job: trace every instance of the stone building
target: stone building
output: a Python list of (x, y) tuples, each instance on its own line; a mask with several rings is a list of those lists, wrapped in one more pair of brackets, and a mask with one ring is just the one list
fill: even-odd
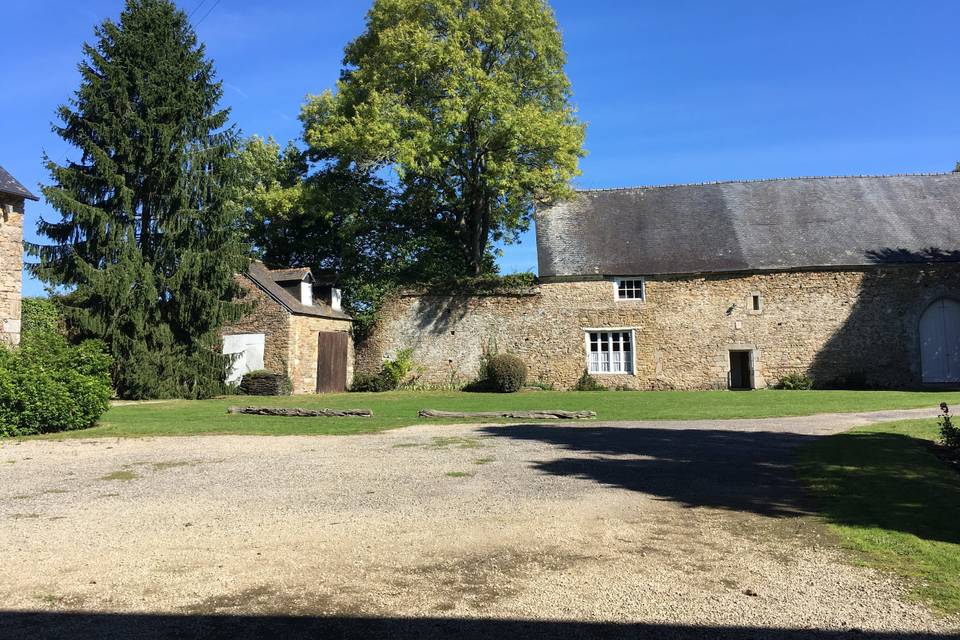
[(333, 279), (315, 278), (309, 268), (270, 270), (260, 262), (253, 262), (247, 273), (237, 277), (247, 294), (243, 301), (252, 305), (252, 309), (242, 320), (222, 329), (223, 353), (237, 355), (227, 382), (238, 383), (245, 372), (263, 369), (289, 376), (294, 394), (344, 391), (352, 380), (354, 354), (352, 335), (352, 319), (340, 309), (340, 294)]
[(806, 372), (821, 386), (905, 387), (960, 384), (960, 174), (811, 178), (586, 191), (535, 216), (540, 284), (529, 289), (483, 295), (407, 292), (388, 301), (370, 338), (358, 351), (358, 369), (373, 370), (402, 348), (411, 347), (428, 383), (459, 384), (474, 378), (484, 352), (497, 351), (519, 354), (530, 368), (530, 379), (569, 389), (586, 369), (607, 386), (640, 389), (756, 388), (773, 385), (790, 372)]
[(0, 342), (16, 346), (20, 340), (23, 251), (22, 237), (25, 200), (39, 200), (4, 169), (0, 166)]

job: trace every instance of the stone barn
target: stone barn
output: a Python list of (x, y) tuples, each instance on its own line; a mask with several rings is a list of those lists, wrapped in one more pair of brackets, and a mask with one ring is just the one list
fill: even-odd
[(483, 355), (492, 351), (516, 353), (529, 365), (530, 379), (569, 389), (586, 370), (610, 387), (637, 389), (752, 389), (774, 385), (788, 373), (807, 373), (821, 386), (902, 388), (929, 385), (960, 386), (960, 174), (828, 177), (580, 191), (573, 199), (536, 213), (539, 283), (530, 289), (489, 293), (408, 291), (388, 301), (371, 336), (358, 351), (358, 368), (374, 370), (400, 349), (410, 346), (427, 382), (456, 385), (474, 378)]
[(259, 262), (253, 262), (247, 273), (237, 277), (246, 294), (243, 301), (252, 305), (252, 310), (240, 321), (222, 329), (223, 352), (236, 356), (227, 382), (237, 384), (246, 372), (263, 369), (287, 375), (291, 381), (293, 394), (345, 391), (352, 379), (354, 355), (352, 333), (352, 319), (340, 309), (340, 294), (335, 278), (322, 275), (315, 277), (309, 268), (271, 269)]
[(4, 169), (0, 166), (0, 342), (15, 346), (20, 343), (23, 254), (22, 236), (25, 200), (39, 200)]

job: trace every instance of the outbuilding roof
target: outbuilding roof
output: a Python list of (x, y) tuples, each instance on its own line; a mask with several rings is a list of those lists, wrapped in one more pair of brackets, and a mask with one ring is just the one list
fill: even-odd
[(575, 197), (536, 214), (539, 272), (540, 278), (706, 273), (872, 265), (880, 262), (960, 261), (960, 173), (940, 174), (803, 178), (579, 191)]
[[(312, 305), (305, 305), (277, 282), (291, 281), (290, 272), (295, 270), (287, 269), (270, 270), (262, 262), (253, 261), (250, 266), (246, 275), (252, 281), (269, 296), (293, 314), (348, 320), (352, 319), (348, 314), (334, 309), (328, 305), (316, 299)], [(296, 280), (310, 275), (310, 269), (303, 269), (304, 273)]]
[(28, 190), (0, 165), (0, 193), (12, 195), (36, 201), (40, 199)]

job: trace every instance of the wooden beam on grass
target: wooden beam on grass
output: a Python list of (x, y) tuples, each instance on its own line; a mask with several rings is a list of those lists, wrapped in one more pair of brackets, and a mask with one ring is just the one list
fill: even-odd
[(545, 420), (556, 419), (567, 420), (596, 418), (596, 413), (592, 411), (573, 411), (551, 410), (521, 411), (507, 411), (499, 412), (495, 411), (475, 412), (454, 412), (426, 409), (420, 411), (418, 415), (424, 418), (468, 419), (475, 418), (500, 418), (523, 419), (541, 419)]
[(368, 409), (330, 409), (326, 408), (316, 409), (261, 407), (242, 407), (232, 406), (227, 410), (227, 414), (241, 414), (282, 417), (373, 417), (373, 412)]

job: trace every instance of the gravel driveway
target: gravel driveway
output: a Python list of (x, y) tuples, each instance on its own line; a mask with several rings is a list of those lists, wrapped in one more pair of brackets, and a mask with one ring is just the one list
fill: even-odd
[(789, 466), (796, 445), (812, 438), (875, 421), (929, 416), (928, 410), (761, 420), (498, 426), (419, 426), (367, 436), (213, 437), (100, 440), (34, 441), (0, 444), (0, 603), (0, 637), (264, 637), (271, 635), (333, 637), (522, 637), (833, 638), (854, 628), (878, 637), (928, 637), (960, 630), (958, 621), (937, 617), (904, 597), (903, 587), (887, 577), (846, 563), (825, 530), (811, 518)]

